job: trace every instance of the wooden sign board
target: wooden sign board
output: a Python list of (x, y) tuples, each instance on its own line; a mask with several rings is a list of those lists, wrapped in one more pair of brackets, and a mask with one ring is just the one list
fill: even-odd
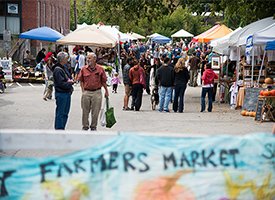
[(243, 105), (243, 109), (245, 110), (252, 111), (256, 111), (256, 110), (258, 99), (259, 94), (262, 89), (263, 88), (246, 88), (245, 91), (245, 96)]

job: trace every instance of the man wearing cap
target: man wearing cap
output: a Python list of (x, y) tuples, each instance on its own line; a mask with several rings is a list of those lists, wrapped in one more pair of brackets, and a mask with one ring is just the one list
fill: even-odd
[[(97, 58), (95, 53), (87, 53), (87, 64), (81, 70), (78, 76), (78, 81), (79, 79), (82, 92), (81, 104), (82, 110), (82, 130), (88, 130), (89, 128), (93, 131), (97, 131), (97, 126), (98, 118), (101, 107), (102, 98), (101, 87), (103, 86), (105, 90), (105, 97), (109, 96), (108, 90), (106, 82), (107, 81), (107, 77), (104, 70), (101, 66), (96, 63)], [(91, 113), (92, 120), (91, 118), (91, 124), (89, 124), (89, 114)]]

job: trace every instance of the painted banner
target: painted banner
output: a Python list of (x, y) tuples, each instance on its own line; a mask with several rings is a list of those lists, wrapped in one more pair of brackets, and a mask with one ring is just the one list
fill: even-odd
[(7, 59), (3, 58), (2, 61), (0, 57), (0, 67), (3, 67), (3, 71), (6, 73), (5, 78), (7, 80), (12, 80), (12, 62), (11, 58)]
[(241, 200), (275, 200), (275, 137), (270, 134), (256, 134), (241, 136), (178, 137), (142, 136), (123, 134), (101, 145), (63, 156), (32, 159), (26, 158), (0, 157), (0, 184), (1, 190), (0, 199), (15, 200), (118, 200)]

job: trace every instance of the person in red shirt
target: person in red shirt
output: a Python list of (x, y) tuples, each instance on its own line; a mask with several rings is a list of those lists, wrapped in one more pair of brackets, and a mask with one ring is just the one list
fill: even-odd
[(133, 102), (131, 108), (131, 110), (139, 111), (142, 104), (142, 98), (143, 90), (146, 86), (145, 79), (145, 74), (144, 69), (139, 65), (141, 64), (136, 60), (134, 61), (136, 65), (130, 69), (129, 74), (129, 78), (132, 84), (132, 98)]
[[(97, 129), (98, 118), (101, 107), (102, 98), (101, 87), (104, 87), (105, 91), (105, 97), (109, 96), (108, 90), (106, 82), (107, 81), (107, 77), (104, 70), (101, 66), (96, 63), (97, 58), (95, 53), (88, 53), (87, 58), (87, 64), (83, 67), (78, 75), (78, 81), (79, 79), (82, 92), (81, 104), (82, 110), (82, 130), (86, 130), (91, 129), (91, 131), (96, 131)], [(91, 112), (91, 123), (89, 126), (89, 116)]]
[(208, 96), (208, 112), (212, 112), (213, 89), (214, 85), (214, 79), (218, 79), (218, 77), (215, 73), (211, 67), (211, 63), (207, 63), (206, 65), (205, 63), (205, 71), (203, 72), (202, 81), (202, 85), (201, 102), (201, 111), (199, 112), (204, 112), (205, 110), (205, 101), (206, 93)]

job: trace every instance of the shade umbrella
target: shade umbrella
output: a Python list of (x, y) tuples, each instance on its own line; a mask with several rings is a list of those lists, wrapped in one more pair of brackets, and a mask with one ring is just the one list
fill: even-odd
[(63, 37), (64, 37), (61, 33), (57, 32), (57, 31), (45, 26), (43, 27), (36, 28), (26, 32), (20, 34), (19, 37), (20, 38), (24, 39), (39, 40), (44, 41), (55, 42), (59, 39)]
[(60, 44), (75, 45), (80, 45), (89, 46), (100, 47), (111, 48), (115, 46), (117, 42), (117, 39), (112, 36), (105, 31), (101, 29), (96, 25), (93, 25), (85, 27), (76, 30), (75, 31), (70, 33), (61, 39), (56, 42)]
[(179, 37), (193, 37), (194, 35), (182, 29), (178, 31), (172, 35), (171, 36), (172, 38)]

